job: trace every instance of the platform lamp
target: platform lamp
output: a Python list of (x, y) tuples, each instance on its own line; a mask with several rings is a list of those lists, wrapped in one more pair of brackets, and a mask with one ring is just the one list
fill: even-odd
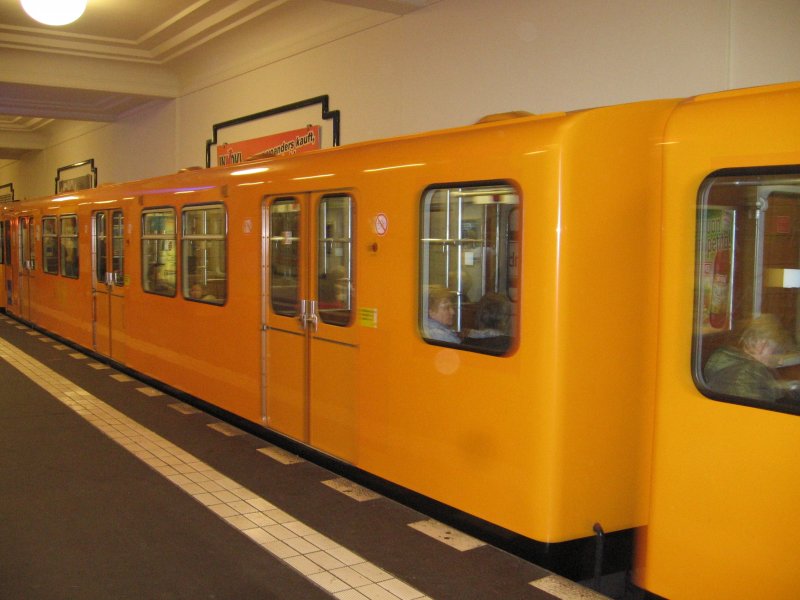
[(88, 0), (21, 0), (21, 4), (26, 13), (34, 19), (46, 25), (57, 26), (62, 26), (73, 22), (80, 18), (86, 7)]

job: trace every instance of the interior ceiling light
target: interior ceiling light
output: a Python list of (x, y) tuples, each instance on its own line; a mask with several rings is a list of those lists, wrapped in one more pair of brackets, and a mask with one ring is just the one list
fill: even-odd
[(34, 19), (46, 25), (57, 26), (62, 26), (73, 22), (80, 18), (86, 7), (88, 0), (21, 0), (21, 4), (26, 13)]

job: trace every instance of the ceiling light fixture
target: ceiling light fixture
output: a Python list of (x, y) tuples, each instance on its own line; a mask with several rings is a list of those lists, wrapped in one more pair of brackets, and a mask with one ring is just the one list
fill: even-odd
[(88, 0), (21, 0), (21, 4), (26, 13), (34, 19), (46, 25), (57, 26), (62, 26), (73, 22), (80, 18), (86, 7)]

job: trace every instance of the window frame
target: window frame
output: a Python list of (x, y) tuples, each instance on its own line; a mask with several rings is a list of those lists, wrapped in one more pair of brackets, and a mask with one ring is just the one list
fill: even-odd
[[(111, 251), (111, 271), (114, 275), (113, 280), (113, 285), (119, 287), (124, 287), (125, 283), (125, 234), (124, 230), (125, 214), (122, 208), (115, 208), (108, 211), (110, 213), (111, 229), (111, 245), (106, 249)], [(119, 242), (119, 254), (116, 253), (117, 247), (117, 242)], [(117, 228), (117, 216), (119, 221), (119, 231)]]
[[(229, 227), (227, 205), (222, 201), (183, 205), (181, 209), (181, 217), (180, 228), (181, 234), (180, 241), (181, 285), (182, 297), (186, 300), (220, 307), (226, 305), (228, 298), (228, 268), (229, 264), (228, 255), (228, 233)], [(213, 300), (204, 298), (191, 298), (190, 290), (187, 286), (190, 279), (188, 272), (188, 259), (190, 255), (187, 251), (187, 245), (194, 241), (222, 242), (224, 258), (223, 262), (224, 274), (223, 298), (217, 298)], [(187, 213), (204, 211), (221, 208), (223, 220), (223, 233), (217, 234), (190, 234), (186, 234)], [(208, 281), (203, 285), (208, 285)]]
[[(71, 279), (78, 279), (80, 274), (79, 235), (79, 219), (77, 214), (66, 214), (58, 216), (58, 240), (59, 274), (63, 277)], [(68, 220), (74, 220), (74, 233), (64, 233), (64, 222)], [(67, 262), (65, 250), (74, 244), (74, 260)], [(69, 263), (74, 263), (74, 274), (67, 273), (67, 267)], [(66, 240), (70, 242), (70, 245), (65, 244)]]
[[(94, 278), (97, 284), (107, 285), (107, 261), (108, 246), (107, 225), (108, 218), (106, 210), (101, 210), (93, 213), (94, 255), (95, 253)], [(102, 227), (98, 223), (102, 219)]]
[[(417, 325), (419, 334), (424, 343), (498, 357), (509, 357), (515, 353), (520, 343), (520, 307), (519, 297), (521, 256), (522, 208), (523, 200), (520, 188), (512, 179), (436, 183), (428, 185), (421, 194), (419, 204), (418, 254), (418, 312)], [(511, 208), (495, 218), (494, 244), (495, 254), (493, 287), (487, 287), (487, 274), (491, 269), (480, 269), (480, 299), (462, 303), (463, 268), (461, 262), (464, 247), (470, 245), (484, 249), (490, 237), (463, 237), (475, 220), (464, 217), (462, 204), (458, 208), (456, 237), (451, 238), (450, 208), (445, 218), (446, 238), (425, 237), (426, 233), (431, 234), (429, 216), (436, 191), (444, 191), (466, 197), (512, 195), (516, 198)], [(442, 287), (431, 281), (431, 264), (424, 261), (431, 256), (430, 247), (435, 243), (455, 247), (457, 252), (456, 285), (458, 289), (451, 293), (451, 301), (455, 300), (455, 329), (451, 330), (459, 338), (458, 342), (441, 340), (427, 335), (429, 316), (427, 297), (434, 287)], [(495, 339), (504, 339), (494, 347), (481, 344), (478, 337), (462, 336), (469, 329), (464, 326), (464, 307), (469, 306), (476, 309), (484, 298), (496, 307), (501, 302), (504, 308), (500, 311), (508, 321), (503, 335)], [(497, 206), (498, 216), (503, 205), (512, 204), (494, 200), (489, 206)], [(484, 214), (479, 224), (483, 233), (489, 220)], [(447, 252), (445, 266), (449, 276), (451, 258)], [(511, 228), (512, 219), (516, 226), (515, 230)], [(474, 201), (471, 206), (480, 205)]]
[[(55, 275), (60, 275), (59, 244), (58, 228), (59, 222), (58, 217), (54, 215), (49, 215), (41, 217), (42, 229), (42, 272), (46, 274)], [(47, 232), (47, 224), (53, 224), (52, 232)], [(48, 246), (51, 246), (52, 254), (48, 258)], [(48, 260), (56, 263), (52, 266), (48, 266)]]
[[(278, 316), (294, 318), (300, 316), (300, 295), (303, 284), (302, 279), (303, 275), (300, 271), (304, 253), (302, 228), (305, 208), (298, 195), (287, 195), (274, 198), (268, 204), (267, 216), (269, 236), (268, 240), (269, 266), (268, 286), (270, 310)], [(285, 253), (279, 250), (286, 246), (292, 246), (292, 254), (293, 262), (289, 264), (289, 272), (284, 274), (293, 284), (292, 302), (285, 307), (276, 304), (276, 299), (282, 298), (282, 294), (276, 293), (277, 286), (276, 282), (280, 281), (280, 277), (276, 277), (276, 270), (279, 265), (279, 260)], [(276, 231), (276, 221), (273, 216), (283, 212), (297, 212), (296, 221), (292, 236), (285, 236), (285, 231)], [(298, 206), (297, 210), (279, 211), (274, 209), (278, 206)]]
[[(346, 192), (328, 193), (320, 197), (316, 209), (317, 234), (315, 242), (316, 262), (315, 284), (320, 320), (327, 325), (337, 327), (350, 327), (354, 324), (355, 286), (355, 245), (356, 207), (354, 195)], [(325, 208), (330, 200), (348, 200), (346, 230), (341, 237), (331, 237), (328, 233), (327, 212)], [(327, 255), (344, 244), (346, 251), (346, 266), (344, 276), (329, 284), (334, 292), (333, 299), (322, 293), (322, 286), (327, 280), (327, 275), (334, 273), (334, 269), (329, 269)], [(342, 307), (324, 307), (325, 303), (330, 300), (338, 300), (335, 290), (343, 282), (347, 287), (346, 301)]]
[[(690, 371), (693, 382), (698, 392), (710, 400), (787, 414), (800, 415), (800, 403), (788, 403), (733, 395), (712, 389), (707, 383), (703, 372), (708, 356), (704, 362), (704, 288), (703, 284), (704, 271), (703, 256), (707, 243), (705, 237), (707, 217), (703, 216), (703, 211), (717, 205), (707, 202), (714, 182), (726, 178), (765, 178), (764, 186), (769, 184), (765, 181), (772, 177), (793, 176), (800, 181), (800, 165), (777, 165), (773, 166), (729, 168), (718, 169), (707, 174), (699, 185), (695, 200), (696, 215), (695, 220), (693, 295), (691, 319), (692, 325)], [(731, 250), (737, 249), (736, 242), (737, 233), (734, 228)], [(730, 284), (732, 298), (736, 292), (736, 278)], [(760, 270), (762, 277), (765, 270), (763, 265)], [(798, 266), (800, 269), (800, 256), (798, 256)], [(730, 332), (734, 332), (732, 321)], [(757, 281), (754, 274), (753, 282)], [(800, 302), (800, 292), (797, 298)]]
[[(179, 283), (178, 278), (178, 228), (179, 224), (176, 207), (172, 206), (161, 206), (142, 209), (140, 215), (140, 263), (141, 277), (140, 284), (144, 293), (151, 294), (156, 296), (172, 298), (176, 297)], [(171, 292), (162, 292), (148, 288), (145, 284), (145, 277), (150, 274), (150, 267), (164, 266), (157, 263), (150, 265), (145, 263), (146, 241), (157, 241), (156, 254), (162, 252), (159, 242), (167, 242), (172, 241), (174, 246), (174, 285)], [(171, 213), (173, 229), (171, 234), (167, 233), (157, 234), (146, 233), (147, 229), (145, 225), (148, 215), (154, 215), (161, 213)], [(170, 252), (169, 248), (163, 252)]]

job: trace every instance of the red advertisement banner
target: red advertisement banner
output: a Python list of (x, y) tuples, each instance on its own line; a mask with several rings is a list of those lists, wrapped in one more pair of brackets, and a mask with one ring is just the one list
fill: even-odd
[(289, 155), (321, 148), (321, 126), (315, 125), (304, 128), (270, 135), (258, 138), (231, 143), (217, 145), (217, 166), (231, 165), (272, 156)]

